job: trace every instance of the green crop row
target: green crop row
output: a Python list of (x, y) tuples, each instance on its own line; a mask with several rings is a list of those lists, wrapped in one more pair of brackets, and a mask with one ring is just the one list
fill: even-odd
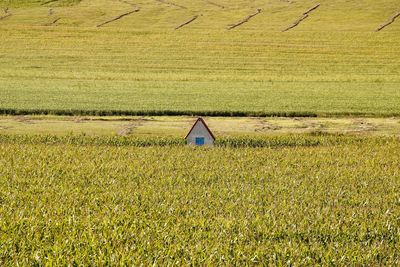
[[(71, 137), (56, 140), (49, 137), (2, 136), (0, 142), (0, 266), (49, 265), (61, 266), (68, 265), (241, 265), (336, 265), (396, 266), (400, 264), (399, 248), (400, 244), (400, 172), (400, 141), (395, 138), (384, 139), (318, 135), (303, 137), (307, 140), (319, 140), (335, 145), (322, 145), (259, 147), (236, 147), (232, 142), (209, 149), (194, 149), (181, 145), (143, 147), (133, 146), (117, 146), (107, 141), (103, 144), (87, 142), (87, 137), (81, 137), (82, 143)], [(236, 142), (247, 142), (237, 137)]]
[(280, 112), (258, 111), (235, 111), (211, 110), (207, 111), (197, 110), (105, 110), (101, 109), (97, 110), (73, 109), (69, 109), (65, 110), (61, 109), (12, 109), (0, 108), (0, 115), (11, 115), (15, 116), (22, 115), (47, 115), (70, 116), (196, 116), (219, 117), (287, 117), (291, 118), (298, 117), (350, 117), (354, 116), (361, 117), (396, 117), (400, 116), (399, 112), (370, 113), (356, 112), (318, 112), (284, 111)]
[[(316, 132), (309, 134), (290, 134), (275, 136), (246, 136), (224, 137), (218, 138), (215, 142), (215, 146), (220, 147), (238, 148), (287, 147), (301, 147), (326, 146), (363, 143), (367, 140), (372, 143), (379, 145), (400, 139), (394, 136), (390, 137), (375, 137), (349, 136), (338, 134), (329, 134)], [(87, 136), (83, 134), (77, 135), (72, 134), (66, 135), (54, 135), (48, 134), (28, 135), (0, 134), (0, 143), (19, 144), (54, 145), (99, 146), (112, 146), (121, 147), (126, 146), (139, 147), (160, 146), (158, 147), (169, 146), (184, 146), (186, 143), (183, 138), (173, 137), (136, 137), (114, 136)]]
[[(0, 108), (0, 115), (49, 115), (72, 116), (194, 116), (225, 117), (317, 117), (317, 114), (310, 112), (265, 112), (243, 111), (201, 111), (179, 110), (136, 110), (74, 110), (40, 109), (4, 109)], [(400, 114), (382, 114), (388, 117), (398, 115), (400, 115)], [(366, 115), (364, 114), (353, 113), (355, 114), (343, 114), (346, 115)]]

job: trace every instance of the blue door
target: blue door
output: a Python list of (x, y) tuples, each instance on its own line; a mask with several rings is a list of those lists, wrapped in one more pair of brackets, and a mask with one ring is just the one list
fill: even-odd
[(201, 146), (204, 145), (204, 137), (196, 137), (195, 139), (195, 143), (197, 146)]

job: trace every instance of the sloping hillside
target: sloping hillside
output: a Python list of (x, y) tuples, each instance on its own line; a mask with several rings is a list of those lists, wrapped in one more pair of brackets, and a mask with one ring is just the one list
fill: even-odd
[[(1, 25), (13, 25), (17, 24), (30, 25), (41, 25), (49, 14), (49, 8), (62, 19), (57, 25), (80, 26), (95, 26), (104, 21), (117, 17), (134, 9), (140, 9), (140, 12), (109, 24), (108, 27), (151, 29), (157, 28), (172, 29), (189, 21), (185, 28), (196, 29), (225, 29), (240, 22), (260, 10), (258, 14), (236, 28), (236, 30), (269, 31), (281, 31), (296, 23), (309, 9), (319, 4), (318, 8), (307, 14), (305, 18), (292, 30), (323, 31), (373, 31), (380, 25), (388, 20), (400, 10), (400, 4), (395, 0), (374, 1), (370, 0), (360, 1), (354, 0), (350, 1), (340, 0), (333, 1), (325, 0), (318, 1), (314, 0), (294, 1), (288, 0), (247, 1), (239, 0), (232, 1), (222, 0), (143, 0), (139, 1), (129, 0), (61, 0), (28, 0), (22, 1), (0, 0), (0, 7), (7, 8), (13, 13), (13, 17), (1, 22)], [(400, 23), (394, 23), (386, 30), (398, 32)]]
[[(30, 110), (157, 111), (194, 112), (205, 111), (249, 114), (249, 112), (327, 115), (360, 114), (364, 115), (387, 116), (400, 114), (400, 18), (394, 18), (400, 8), (398, 0), (371, 1), (320, 0), (290, 1), (270, 0), (266, 1), (188, 0), (84, 0), (74, 5), (58, 6), (66, 1), (39, 4), (16, 8), (4, 1), (0, 24), (0, 110)], [(375, 31), (384, 24), (388, 24), (379, 32)]]
[(48, 6), (69, 6), (74, 5), (80, 2), (82, 0), (0, 0), (0, 6), (2, 7), (6, 7), (10, 8), (11, 7), (16, 8), (27, 7)]

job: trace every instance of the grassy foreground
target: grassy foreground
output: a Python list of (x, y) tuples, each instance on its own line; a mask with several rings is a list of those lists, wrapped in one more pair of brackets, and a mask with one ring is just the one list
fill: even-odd
[[(189, 1), (185, 0), (165, 1), (144, 0), (139, 3), (127, 1), (85, 0), (73, 6), (64, 6), (62, 1), (41, 5), (45, 1), (24, 1), (18, 6), (16, 1), (1, 1), (0, 6), (9, 8), (0, 22), (0, 113), (42, 113), (84, 115), (213, 115), (227, 116), (264, 115), (296, 116), (305, 115), (320, 116), (353, 115), (387, 116), (400, 115), (400, 33), (400, 23), (396, 22), (378, 33), (373, 31), (397, 11), (399, 5), (395, 0), (373, 1), (319, 1), (322, 5), (296, 28), (287, 32), (280, 31), (295, 22), (303, 12), (314, 5), (315, 1)], [(227, 30), (227, 26), (238, 21), (253, 13), (258, 7), (264, 11), (238, 28)], [(100, 28), (95, 26), (136, 8), (141, 10)], [(175, 31), (176, 26), (193, 17), (199, 16), (195, 22)], [(220, 3), (224, 8), (209, 3)]]
[[(122, 264), (229, 265), (259, 264), (302, 265), (353, 265), (398, 265), (400, 261), (398, 250), (400, 239), (400, 203), (399, 186), (400, 143), (398, 138), (363, 138), (331, 136), (302, 136), (306, 140), (321, 140), (311, 146), (298, 143), (293, 146), (249, 147), (235, 148), (230, 145), (212, 148), (199, 149), (176, 145), (143, 147), (111, 144), (100, 137), (94, 139), (100, 140), (95, 146), (89, 142), (76, 144), (67, 137), (51, 142), (41, 137), (15, 136), (0, 138), (0, 265), (52, 264), (56, 265), (79, 264), (112, 265)], [(94, 138), (82, 137), (86, 141)]]

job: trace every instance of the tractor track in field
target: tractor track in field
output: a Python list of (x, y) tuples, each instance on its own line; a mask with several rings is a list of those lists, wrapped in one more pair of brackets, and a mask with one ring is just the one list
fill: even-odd
[(226, 7), (222, 5), (212, 1), (204, 0), (205, 2), (209, 4), (220, 8), (223, 9)]
[(116, 17), (104, 22), (97, 25), (95, 26), (97, 27), (101, 27), (107, 24), (114, 22), (123, 18), (124, 17), (140, 11), (139, 7), (138, 9), (137, 7), (136, 9), (122, 14)]
[(60, 1), (61, 0), (50, 0), (48, 1), (47, 1), (41, 4), (42, 6), (52, 3)]
[(374, 31), (377, 32), (378, 32), (382, 30), (396, 21), (396, 19), (400, 17), (400, 11), (398, 11), (395, 15), (390, 18), (389, 21), (379, 27)]
[(174, 29), (177, 30), (195, 21), (199, 16), (200, 15), (197, 15), (187, 21), (179, 25)]
[(229, 24), (227, 29), (230, 30), (231, 30), (240, 26), (243, 24), (248, 22), (248, 21), (262, 12), (262, 9), (259, 8), (255, 13), (249, 15), (245, 18), (239, 22), (235, 24), (230, 25)]
[(136, 7), (137, 9), (137, 5), (133, 3), (129, 2), (125, 0), (120, 0), (118, 1), (124, 4), (130, 5), (132, 7)]
[(296, 27), (303, 21), (308, 18), (310, 13), (314, 11), (320, 7), (320, 4), (316, 4), (316, 5), (309, 9), (305, 12), (302, 15), (302, 16), (291, 25), (283, 30), (281, 31), (284, 32), (288, 31)]
[[(52, 26), (56, 24), (61, 18), (59, 17), (55, 17), (57, 18), (53, 18), (53, 20), (48, 23), (47, 23), (42, 26)], [(52, 17), (55, 13), (53, 9), (51, 7), (48, 11), (48, 16)]]
[(171, 2), (163, 0), (155, 0), (155, 1), (165, 4), (165, 5), (177, 7), (183, 9), (187, 9), (187, 7)]
[(61, 18), (57, 18), (52, 21), (46, 24), (43, 25), (45, 26), (52, 26), (56, 24), (60, 19), (61, 21)]
[(149, 120), (145, 118), (140, 118), (138, 119), (130, 119), (128, 124), (124, 125), (119, 129), (117, 131), (117, 135), (120, 136), (127, 136), (134, 132), (134, 130), (141, 126), (142, 126)]
[(4, 8), (4, 14), (6, 15), (0, 16), (0, 20), (2, 20), (8, 17), (12, 16), (12, 13), (9, 12), (9, 8)]

